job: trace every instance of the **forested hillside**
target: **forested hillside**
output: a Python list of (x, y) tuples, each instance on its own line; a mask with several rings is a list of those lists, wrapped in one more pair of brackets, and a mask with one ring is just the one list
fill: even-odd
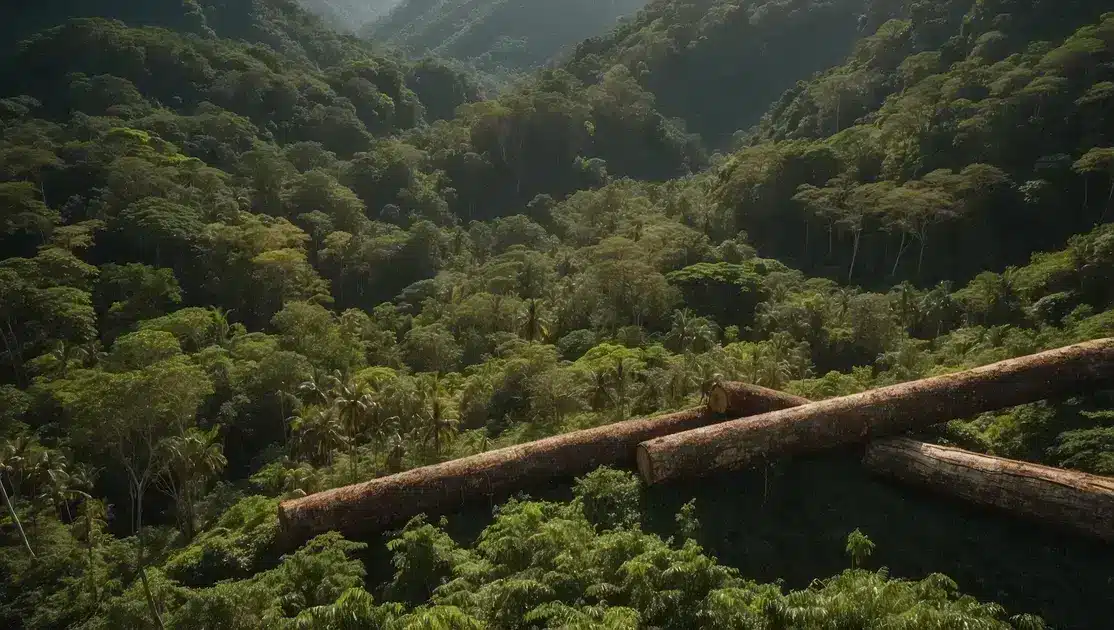
[(618, 63), (629, 69), (643, 87), (654, 94), (664, 114), (684, 119), (713, 146), (725, 146), (732, 133), (755, 124), (773, 101), (799, 81), (828, 68), (848, 54), (859, 39), (869, 35), (887, 19), (901, 15), (911, 3), (898, 0), (697, 0), (655, 2), (610, 33), (581, 43), (566, 64), (571, 72), (587, 82)]
[[(694, 405), (715, 381), (740, 379), (818, 400), (1114, 334), (1114, 12), (1110, 1), (790, 2), (657, 2), (603, 38), (582, 43), (570, 60), (492, 96), (456, 64), (432, 58), (412, 62), (330, 29), (287, 0), (47, 1), (6, 18), (0, 85), (0, 565), (0, 627), (345, 628), (627, 628), (1044, 627), (1101, 627), (1111, 614), (1098, 594), (1109, 588), (1109, 551), (1011, 528), (996, 516), (958, 517), (951, 507), (880, 490), (839, 487), (839, 469), (762, 469), (717, 499), (708, 484), (645, 491), (627, 472), (600, 470), (549, 501), (521, 499), (435, 524), (418, 520), (385, 540), (346, 541), (335, 532), (290, 550), (278, 539), (277, 501), (561, 432)], [(1108, 391), (1065, 402), (1035, 404), (949, 423), (927, 437), (973, 450), (1114, 476), (1114, 416)], [(491, 49), (478, 47), (441, 53), (475, 59)], [(478, 30), (519, 37), (496, 20)]]
[(381, 19), (363, 28), (363, 34), (371, 40), (389, 42), (418, 55), (432, 53), (469, 62), (487, 71), (502, 72), (531, 69), (542, 65), (582, 39), (604, 33), (616, 25), (620, 18), (634, 14), (647, 0), (568, 0), (561, 2), (533, 0), (403, 0)]

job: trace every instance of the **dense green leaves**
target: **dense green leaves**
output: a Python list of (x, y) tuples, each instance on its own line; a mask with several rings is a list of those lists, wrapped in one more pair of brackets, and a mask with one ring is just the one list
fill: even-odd
[[(596, 471), (577, 482), (570, 503), (510, 501), (475, 541), (445, 525), (415, 520), (388, 543), (392, 569), (371, 549), (330, 534), (293, 551), (279, 538), (275, 501), (567, 431), (696, 405), (716, 380), (741, 379), (819, 399), (968, 367), (1114, 333), (1114, 232), (1111, 228), (1111, 21), (1083, 3), (903, 3), (705, 1), (656, 3), (603, 39), (584, 42), (568, 62), (486, 94), (462, 66), (432, 58), (412, 63), (326, 30), (289, 1), (83, 3), (84, 14), (125, 19), (62, 19), (64, 0), (49, 0), (9, 26), (25, 42), (4, 53), (0, 112), (0, 482), (9, 498), (0, 509), (0, 626), (29, 627), (227, 627), (660, 628), (1002, 627), (1035, 623), (965, 597), (943, 576), (908, 582), (865, 571), (872, 543), (857, 531), (845, 542), (853, 570), (795, 593), (747, 581), (701, 548), (725, 506), (687, 503), (658, 538), (643, 488), (627, 472)], [(931, 437), (991, 453), (1106, 474), (1111, 473), (1109, 399), (1095, 395), (957, 420)], [(399, 38), (432, 38), (481, 64), (535, 65), (548, 42), (532, 38), (524, 49), (496, 40), (511, 17), (555, 10), (511, 3), (441, 3), (428, 21), (413, 1), (387, 20), (422, 22)], [(769, 106), (769, 115), (728, 154), (708, 157), (686, 123), (717, 145)], [(561, 38), (590, 19), (561, 4), (551, 30)]]

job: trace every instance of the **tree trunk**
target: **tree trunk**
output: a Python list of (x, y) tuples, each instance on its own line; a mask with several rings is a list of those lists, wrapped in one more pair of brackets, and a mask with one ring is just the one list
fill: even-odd
[(1112, 200), (1114, 202), (1114, 173), (1111, 176), (1111, 186), (1108, 193), (1108, 197), (1102, 213), (1100, 216), (1099, 221), (1100, 224), (1105, 221), (1105, 217), (1110, 208)]
[(334, 529), (350, 536), (362, 536), (405, 524), (410, 518), (423, 513), (434, 515), (452, 512), (468, 502), (487, 501), (491, 495), (507, 496), (516, 491), (549, 485), (590, 472), (601, 466), (634, 468), (636, 446), (645, 440), (723, 421), (727, 417), (739, 417), (785, 407), (795, 398), (760, 387), (734, 383), (723, 386), (728, 409), (722, 415), (701, 407), (653, 418), (630, 420), (492, 451), (283, 502), (278, 509), (280, 522), (287, 543), (295, 544)]
[(861, 233), (861, 228), (854, 231), (853, 250), (848, 277), (848, 282), (852, 279), (857, 257), (857, 255), (859, 248)]
[(0, 479), (0, 492), (12, 517), (14, 523), (27, 550), (33, 559), (36, 556), (29, 543), (29, 541), (16, 512), (4, 485), (2, 477)]
[(894, 264), (891, 272), (891, 276), (896, 276), (897, 271), (900, 263), (901, 258), (907, 247), (906, 241), (907, 239), (907, 233), (903, 230), (902, 233), (901, 240)]
[(146, 557), (144, 545), (142, 538), (142, 506), (145, 484), (136, 481), (137, 488), (135, 492), (137, 497), (135, 506), (136, 510), (135, 524), (138, 549), (137, 566), (149, 613), (151, 614), (153, 623), (158, 630), (163, 630), (164, 625), (152, 592), (149, 585), (146, 572)]
[(806, 265), (808, 260), (809, 240), (809, 222), (806, 216), (804, 223), (804, 246), (802, 254), (802, 260), (806, 261)]
[(163, 630), (164, 625), (151, 592), (144, 565), (142, 563), (146, 561), (142, 558), (142, 551), (141, 553), (139, 569), (139, 574), (144, 592), (148, 610), (152, 617), (155, 627), (159, 630)]
[(928, 244), (928, 230), (929, 226), (926, 225), (921, 227), (917, 237), (920, 243), (920, 253), (917, 257), (917, 277), (920, 278), (920, 269), (925, 266), (925, 248)]
[(969, 502), (1005, 510), (1012, 514), (1107, 541), (1114, 541), (1114, 479), (969, 452), (960, 449), (934, 445), (903, 438), (874, 442), (867, 450), (863, 463), (872, 472), (957, 497)]
[(718, 471), (743, 469), (756, 460), (799, 452), (809, 452), (930, 426), (937, 423), (1040, 400), (1090, 392), (1114, 382), (1114, 339), (1102, 339), (952, 374), (892, 386), (679, 433), (647, 441), (638, 446), (639, 471), (649, 484), (682, 477), (697, 477)]

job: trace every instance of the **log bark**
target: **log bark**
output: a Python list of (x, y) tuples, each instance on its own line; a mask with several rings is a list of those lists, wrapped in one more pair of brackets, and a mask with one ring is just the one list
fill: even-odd
[(897, 438), (874, 442), (867, 448), (863, 463), (872, 472), (910, 484), (960, 498), (971, 503), (1005, 510), (1016, 516), (1035, 520), (1051, 526), (1114, 543), (1114, 479), (1008, 459), (983, 455), (959, 449), (929, 444), (905, 438)]
[(723, 414), (697, 408), (656, 417), (626, 421), (487, 452), (470, 457), (416, 469), (362, 483), (283, 502), (279, 507), (280, 524), (289, 543), (295, 543), (332, 530), (356, 536), (380, 531), (404, 524), (418, 514), (434, 515), (452, 512), (468, 502), (492, 496), (504, 496), (560, 479), (567, 479), (590, 472), (601, 466), (635, 467), (635, 448), (640, 442), (660, 436), (704, 426), (731, 418), (765, 412), (788, 405), (786, 395), (769, 389), (742, 384), (725, 384), (723, 397), (726, 401)]
[(725, 382), (714, 385), (709, 392), (707, 406), (713, 413), (734, 415), (744, 410), (754, 415), (803, 405), (812, 402), (805, 398), (770, 389), (739, 382)]
[(1044, 399), (1086, 393), (1114, 383), (1114, 339), (1102, 339), (1002, 362), (970, 370), (887, 387), (850, 396), (836, 398), (648, 440), (638, 446), (638, 467), (645, 482), (652, 484), (675, 478), (703, 476), (717, 471), (742, 469), (758, 459), (828, 448), (927, 427), (937, 423)]

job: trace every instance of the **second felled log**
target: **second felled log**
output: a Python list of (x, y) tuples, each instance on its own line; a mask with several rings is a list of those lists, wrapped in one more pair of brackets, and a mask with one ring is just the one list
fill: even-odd
[(712, 413), (735, 416), (744, 410), (748, 410), (751, 415), (795, 407), (810, 403), (808, 399), (783, 392), (741, 382), (722, 382), (712, 386), (708, 393), (707, 406)]
[(469, 501), (491, 496), (505, 495), (559, 479), (566, 479), (585, 474), (601, 466), (633, 467), (637, 445), (646, 439), (720, 422), (726, 419), (765, 412), (805, 401), (770, 389), (739, 383), (726, 383), (719, 386), (716, 400), (724, 403), (722, 414), (700, 408), (649, 418), (626, 421), (556, 436), (401, 473), (284, 502), (279, 505), (279, 521), (289, 542), (301, 541), (332, 530), (355, 536), (379, 531), (404, 524), (418, 514), (441, 514), (453, 511)]
[(905, 438), (877, 441), (868, 447), (863, 462), (872, 472), (978, 504), (1008, 511), (1012, 514), (1107, 541), (1114, 541), (1114, 479), (969, 452), (961, 449), (929, 444)]
[(896, 385), (670, 435), (643, 442), (638, 448), (637, 461), (642, 478), (651, 484), (675, 478), (702, 476), (716, 471), (740, 469), (757, 460), (797, 452), (807, 452), (923, 428), (941, 422), (1040, 400), (1090, 392), (1114, 384), (1114, 339), (1100, 339), (965, 371)]

